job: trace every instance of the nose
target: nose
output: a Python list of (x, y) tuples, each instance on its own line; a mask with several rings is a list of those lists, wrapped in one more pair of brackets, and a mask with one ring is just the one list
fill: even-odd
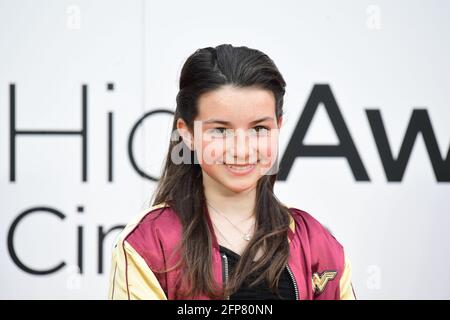
[(240, 164), (255, 163), (257, 160), (257, 141), (250, 136), (248, 134), (245, 130), (240, 129), (236, 129), (232, 139), (227, 140), (227, 163), (231, 163), (228, 160), (235, 164)]

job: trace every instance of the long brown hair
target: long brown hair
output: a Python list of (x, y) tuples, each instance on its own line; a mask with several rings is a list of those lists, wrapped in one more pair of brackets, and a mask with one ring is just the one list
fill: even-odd
[[(265, 175), (258, 180), (256, 191), (256, 201), (255, 205), (256, 223), (255, 233), (230, 276), (224, 291), (219, 290), (222, 286), (214, 282), (212, 266), (212, 245), (213, 237), (207, 221), (201, 168), (196, 159), (196, 153), (187, 147), (182, 149), (183, 157), (189, 158), (190, 162), (174, 163), (171, 159), (175, 147), (180, 144), (179, 138), (170, 142), (161, 177), (155, 191), (153, 205), (165, 202), (176, 212), (180, 219), (183, 230), (182, 240), (178, 247), (181, 251), (184, 279), (189, 285), (185, 295), (190, 297), (204, 294), (213, 299), (221, 299), (236, 291), (243, 284), (248, 282), (249, 276), (257, 271), (259, 275), (248, 285), (252, 286), (265, 279), (273, 293), (278, 294), (278, 282), (289, 256), (289, 246), (287, 238), (289, 226), (289, 211), (276, 197), (273, 190), (277, 174)], [(238, 87), (254, 86), (272, 91), (276, 99), (275, 112), (277, 120), (283, 115), (283, 99), (285, 92), (285, 81), (271, 58), (262, 52), (245, 46), (235, 47), (229, 44), (199, 49), (189, 56), (182, 67), (176, 103), (172, 132), (176, 131), (177, 119), (182, 118), (192, 133), (194, 120), (197, 115), (197, 102), (201, 94), (217, 89), (224, 85), (231, 84)], [(260, 247), (264, 253), (257, 261), (253, 261)]]

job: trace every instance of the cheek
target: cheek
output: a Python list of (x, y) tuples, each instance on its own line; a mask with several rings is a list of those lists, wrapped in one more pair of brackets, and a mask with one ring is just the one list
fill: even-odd
[(224, 163), (224, 144), (222, 139), (218, 139), (208, 140), (204, 139), (199, 141), (196, 143), (197, 157), (201, 158), (201, 162), (206, 166), (213, 166), (219, 163)]
[(195, 141), (196, 146), (197, 158), (201, 161), (200, 165), (203, 171), (211, 177), (216, 180), (220, 181), (224, 179), (224, 174), (226, 173), (226, 169), (223, 164), (225, 161), (224, 157), (225, 143), (225, 139), (213, 138), (200, 138)]
[(274, 164), (277, 158), (278, 154), (278, 140), (274, 137), (270, 137), (261, 138), (258, 142), (258, 155), (260, 163), (260, 167), (262, 171), (261, 174), (265, 174)]
[(212, 178), (217, 180), (221, 175), (220, 169), (221, 169), (219, 164), (213, 164), (201, 163), (200, 165), (202, 169), (206, 174)]

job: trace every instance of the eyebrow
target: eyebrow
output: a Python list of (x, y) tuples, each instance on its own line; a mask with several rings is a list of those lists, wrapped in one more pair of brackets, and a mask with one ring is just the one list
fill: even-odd
[[(206, 124), (213, 123), (217, 123), (225, 125), (230, 125), (231, 123), (231, 122), (223, 120), (217, 119), (210, 119), (203, 122)], [(273, 120), (273, 118), (271, 117), (264, 117), (250, 122), (251, 125), (268, 120)]]

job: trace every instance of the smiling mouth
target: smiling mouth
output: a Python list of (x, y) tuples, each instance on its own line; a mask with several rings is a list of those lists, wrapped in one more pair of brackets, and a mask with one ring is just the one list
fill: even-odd
[(255, 163), (239, 164), (230, 164), (224, 163), (224, 165), (226, 165), (228, 171), (235, 175), (241, 176), (249, 174), (254, 171), (257, 166), (259, 161)]
[(249, 169), (255, 166), (257, 164), (255, 163), (253, 164), (238, 165), (232, 164), (225, 164), (230, 168), (236, 170), (240, 170), (244, 171)]

